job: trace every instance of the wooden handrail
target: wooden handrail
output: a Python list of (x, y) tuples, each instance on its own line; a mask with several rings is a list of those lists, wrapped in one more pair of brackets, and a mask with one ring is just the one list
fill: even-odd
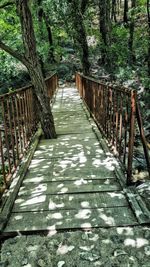
[[(26, 153), (34, 135), (38, 127), (39, 119), (35, 110), (34, 99), (33, 95), (32, 84), (27, 86), (13, 92), (5, 94), (0, 96), (0, 115), (1, 119), (0, 130), (0, 172), (1, 170), (0, 178), (1, 182), (0, 187), (0, 192), (4, 189), (8, 187), (11, 181), (11, 178), (24, 154)], [(47, 88), (47, 95), (51, 101), (58, 84), (57, 75), (55, 72), (54, 74), (46, 78), (45, 81)]]
[(144, 132), (143, 124), (142, 119), (141, 113), (138, 101), (137, 100), (136, 107), (136, 111), (138, 124), (141, 138), (142, 143), (144, 152), (147, 165), (147, 168), (150, 176), (150, 160), (149, 155), (148, 148)]
[[(110, 86), (110, 85), (105, 83), (101, 81), (99, 81), (91, 77), (86, 76), (80, 73), (77, 74), (80, 74), (83, 78), (88, 79), (88, 80), (100, 85), (105, 86)], [(111, 85), (111, 87), (116, 88), (114, 89), (120, 92), (125, 92), (130, 95), (131, 91), (130, 89), (122, 86), (121, 89), (119, 86), (115, 85)]]
[[(10, 96), (15, 94), (18, 93), (22, 92), (32, 87), (32, 85), (30, 82), (29, 84), (23, 87), (19, 88), (15, 90), (12, 91), (14, 92), (11, 92), (3, 94), (0, 95), (0, 99), (2, 99), (4, 97)], [(53, 78), (55, 76), (57, 76), (57, 74), (55, 71), (54, 73), (45, 78), (45, 82), (52, 80), (50, 79)]]
[(150, 161), (143, 127), (142, 122), (142, 118), (140, 112), (136, 91), (121, 87), (121, 88), (105, 84), (83, 75), (79, 73), (76, 73), (76, 85), (79, 91), (80, 95), (83, 99), (102, 133), (108, 140), (116, 155), (117, 155), (124, 166), (127, 174), (127, 183), (128, 185), (132, 184), (132, 168), (134, 148), (134, 142), (135, 136), (136, 126), (138, 123), (142, 143), (147, 164), (147, 168), (150, 176)]

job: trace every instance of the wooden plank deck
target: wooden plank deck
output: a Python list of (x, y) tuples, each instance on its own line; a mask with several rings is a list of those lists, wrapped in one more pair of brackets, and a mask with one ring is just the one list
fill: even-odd
[(110, 153), (103, 150), (101, 143), (97, 138), (95, 134), (87, 112), (85, 112), (85, 108), (75, 88), (62, 88), (58, 90), (53, 110), (58, 138), (55, 140), (41, 140), (37, 148), (17, 197), (9, 220), (4, 232), (5, 234), (14, 233), (22, 233), (35, 231), (77, 229), (84, 229), (94, 227), (105, 227), (135, 225), (139, 223), (131, 207), (125, 192), (121, 186), (115, 171), (119, 166), (117, 161)]

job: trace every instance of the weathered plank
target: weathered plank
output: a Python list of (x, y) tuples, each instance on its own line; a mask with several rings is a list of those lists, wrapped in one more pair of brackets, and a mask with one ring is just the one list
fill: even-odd
[(105, 143), (100, 132), (97, 139), (97, 128), (90, 118), (90, 116), (79, 97), (75, 89), (60, 89), (56, 97), (56, 102), (53, 107), (53, 111), (58, 138), (54, 140), (41, 140), (35, 153), (18, 194), (15, 203), (10, 220), (5, 230), (5, 234), (32, 231), (58, 230), (100, 227), (108, 227), (117, 226), (136, 225), (138, 222), (135, 217), (125, 193), (123, 193), (119, 182), (116, 178), (116, 174), (115, 169), (118, 168), (118, 162), (107, 149), (104, 153), (102, 143)]
[(80, 208), (83, 209), (91, 208), (90, 209), (96, 208), (113, 207), (118, 207), (116, 206), (123, 207), (128, 206), (128, 202), (126, 199), (125, 195), (121, 192), (102, 192), (100, 193), (89, 193), (85, 194), (81, 193), (75, 194), (53, 195), (48, 195), (40, 193), (36, 195), (38, 196), (28, 198), (30, 197), (25, 195), (18, 197), (16, 201), (14, 206), (13, 211), (17, 213), (24, 212), (50, 210), (59, 210), (64, 209), (68, 210)]
[(30, 182), (37, 183), (47, 181), (57, 181), (70, 180), (70, 181), (78, 179), (93, 179), (97, 180), (110, 179), (114, 179), (115, 177), (114, 173), (113, 172), (103, 168), (99, 169), (94, 168), (89, 170), (88, 168), (81, 169), (77, 169), (71, 170), (73, 169), (67, 169), (63, 171), (60, 172), (51, 168), (41, 169), (34, 169), (33, 167), (32, 171), (30, 168), (26, 175), (25, 180), (24, 178), (24, 183), (28, 183)]
[(25, 195), (33, 196), (37, 195), (41, 193), (46, 195), (47, 194), (67, 194), (74, 193), (101, 192), (110, 192), (117, 191), (121, 190), (121, 188), (117, 181), (110, 179), (111, 180), (101, 182), (101, 180), (88, 180), (84, 179), (80, 178), (82, 179), (77, 179), (73, 181), (63, 181), (44, 182), (43, 184), (41, 180), (40, 183), (33, 183), (27, 184), (29, 183), (23, 183), (22, 187), (21, 187), (18, 195), (20, 196)]
[(9, 189), (7, 199), (3, 208), (0, 215), (0, 232), (2, 231), (6, 224), (9, 218), (13, 205), (19, 191), (21, 185), (26, 173), (28, 168), (30, 164), (35, 150), (38, 144), (42, 132), (41, 127), (35, 134), (33, 139), (33, 143), (32, 143), (28, 152), (25, 156), (20, 167), (14, 175), (13, 177), (13, 181)]
[(136, 225), (137, 221), (129, 207), (116, 207), (114, 208), (89, 209), (67, 210), (50, 211), (34, 212), (12, 213), (11, 217), (7, 226), (4, 232), (20, 232), (29, 231), (34, 230), (32, 231), (51, 230), (55, 230), (59, 229), (60, 230), (80, 228), (85, 229), (95, 227), (104, 227), (119, 226)]

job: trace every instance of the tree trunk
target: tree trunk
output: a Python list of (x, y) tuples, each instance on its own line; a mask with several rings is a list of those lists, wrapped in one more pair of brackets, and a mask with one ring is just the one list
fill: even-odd
[(46, 139), (51, 138), (56, 138), (55, 128), (54, 126), (54, 122), (52, 114), (50, 107), (49, 98), (48, 99), (47, 94), (46, 90), (47, 90), (43, 76), (41, 70), (38, 65), (36, 66), (34, 66), (30, 64), (27, 65), (27, 66), (32, 83), (34, 86), (35, 95), (37, 104), (38, 112), (39, 117), (44, 134), (44, 135)]
[(42, 0), (39, 0), (38, 3), (38, 18), (39, 24), (41, 35), (42, 36), (43, 36), (43, 32), (41, 23), (43, 19), (44, 21), (46, 26), (48, 38), (49, 46), (49, 51), (48, 58), (51, 63), (54, 63), (55, 61), (54, 54), (53, 41), (51, 28), (50, 24), (49, 19), (44, 10), (43, 9), (42, 4)]
[(147, 8), (148, 22), (148, 74), (150, 78), (150, 0), (147, 0)]
[(79, 6), (79, 2), (76, 0), (68, 0), (68, 3), (70, 3), (70, 6), (71, 10), (73, 27), (75, 31), (75, 40), (77, 41), (79, 48), (81, 61), (84, 75), (89, 75), (90, 71), (89, 55), (88, 42), (87, 44), (86, 32), (83, 21), (83, 17)]
[(81, 12), (83, 16), (85, 12), (88, 4), (89, 0), (81, 0)]
[(26, 66), (29, 72), (30, 77), (34, 87), (34, 93), (35, 93), (38, 104), (38, 113), (45, 138), (56, 138), (56, 134), (55, 129), (53, 118), (50, 107), (50, 104), (48, 100), (47, 93), (46, 85), (44, 79), (41, 69), (36, 50), (36, 43), (33, 26), (32, 18), (30, 10), (28, 5), (29, 1), (30, 0), (17, 0), (16, 3), (17, 9), (20, 19), (21, 24), (23, 41), (25, 53)]
[(134, 10), (136, 6), (136, 0), (132, 0), (132, 6), (131, 17), (129, 25), (129, 43), (128, 41), (129, 49), (129, 62), (131, 66), (136, 60), (135, 53), (133, 49), (134, 35), (134, 30), (135, 26), (134, 17), (135, 10)]
[(49, 52), (48, 59), (51, 60), (49, 61), (53, 63), (55, 62), (54, 53), (53, 42), (52, 33), (50, 25), (48, 16), (45, 14), (45, 11), (43, 17), (44, 15), (44, 19), (47, 31), (49, 44)]
[(112, 0), (112, 10), (111, 19), (115, 21), (116, 23), (117, 21), (116, 15), (117, 9), (117, 5), (116, 0)]
[(101, 50), (102, 60), (102, 64), (106, 65), (110, 67), (109, 51), (108, 53), (110, 42), (110, 5), (109, 0), (105, 1), (101, 0), (99, 0), (99, 5), (100, 15), (99, 19), (100, 29), (101, 37), (102, 35), (103, 45)]
[(127, 25), (128, 21), (128, 0), (124, 0), (124, 15), (123, 19), (124, 23), (126, 23)]

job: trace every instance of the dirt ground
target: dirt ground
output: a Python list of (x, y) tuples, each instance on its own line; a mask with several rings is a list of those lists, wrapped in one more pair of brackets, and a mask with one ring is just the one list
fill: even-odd
[(113, 228), (103, 229), (103, 228), (86, 231), (79, 231), (58, 233), (55, 231), (51, 232), (46, 236), (35, 235), (25, 236), (20, 236), (8, 239), (2, 244), (1, 253), (1, 261), (0, 266), (18, 267), (24, 266), (27, 267), (92, 267), (96, 266), (107, 267), (150, 267), (150, 228), (146, 227), (119, 227), (117, 228)]

